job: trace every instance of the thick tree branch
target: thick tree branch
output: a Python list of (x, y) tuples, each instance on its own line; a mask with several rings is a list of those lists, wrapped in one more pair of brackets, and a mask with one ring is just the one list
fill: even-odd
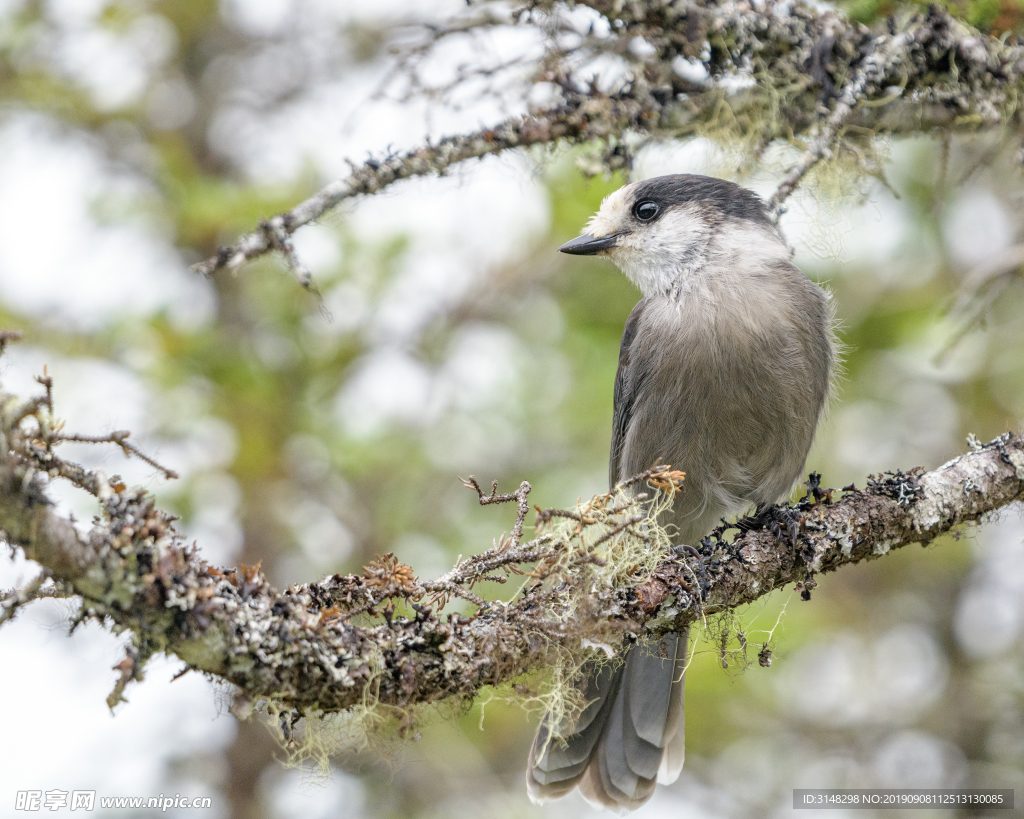
[[(566, 37), (567, 26), (552, 25), (566, 7), (548, 0), (534, 0), (509, 16), (510, 25), (546, 26), (559, 32), (536, 67), (534, 80), (560, 89), (558, 102), (494, 126), (365, 163), (289, 211), (273, 217), (194, 269), (207, 276), (278, 249), (283, 252), (298, 280), (308, 287), (311, 280), (287, 239), (297, 228), (316, 220), (348, 198), (374, 193), (399, 180), (444, 172), (457, 163), (514, 148), (568, 141), (615, 140), (628, 131), (669, 139), (700, 133), (732, 135), (762, 147), (775, 140), (811, 140), (771, 201), (776, 211), (814, 164), (836, 153), (846, 141), (887, 132), (927, 132), (933, 129), (974, 129), (1017, 124), (1016, 101), (1024, 83), (1024, 47), (988, 37), (950, 16), (938, 6), (884, 32), (873, 32), (833, 11), (796, 2), (782, 7), (741, 2), (698, 3), (693, 0), (624, 3), (607, 0), (580, 0), (575, 6), (588, 6), (614, 22), (607, 37)], [(591, 81), (592, 60), (603, 54), (625, 62), (628, 77), (608, 93)], [(708, 81), (696, 84), (677, 73), (679, 59), (703, 65)], [(606, 160), (612, 170), (629, 161), (622, 151), (609, 150)], [(456, 25), (444, 29), (445, 36), (473, 29)], [(651, 47), (649, 52), (630, 47), (638, 38)], [(740, 77), (753, 84), (722, 83)]]
[[(0, 525), (6, 539), (82, 598), (85, 615), (103, 618), (134, 636), (112, 704), (128, 681), (140, 678), (145, 659), (157, 650), (176, 655), (193, 668), (225, 679), (240, 687), (242, 701), (266, 700), (279, 709), (338, 711), (372, 700), (400, 707), (452, 697), (471, 697), (483, 686), (505, 683), (590, 640), (611, 644), (682, 627), (706, 615), (742, 606), (794, 581), (808, 594), (815, 575), (879, 556), (912, 543), (925, 543), (1024, 497), (1024, 439), (1009, 433), (930, 472), (915, 470), (871, 480), (864, 491), (848, 490), (838, 501), (812, 481), (807, 498), (775, 516), (796, 523), (794, 539), (761, 530), (746, 531), (730, 543), (720, 532), (694, 547), (667, 548), (667, 539), (652, 518), (685, 483), (682, 474), (660, 466), (574, 510), (541, 510), (537, 537), (523, 543), (529, 483), (509, 495), (485, 494), (473, 478), (467, 482), (483, 503), (514, 502), (518, 511), (512, 533), (435, 581), (422, 582), (392, 555), (377, 559), (360, 575), (335, 576), (279, 592), (270, 587), (256, 566), (225, 570), (207, 565), (146, 493), (68, 465), (54, 453), (58, 435), (52, 431), (45, 399), (27, 414), (24, 403), (5, 395), (0, 403)], [(97, 496), (103, 512), (85, 536), (53, 510), (43, 491), (48, 479), (64, 477)], [(531, 563), (526, 586), (506, 602), (486, 602), (470, 590), (473, 585), (524, 573)], [(475, 616), (439, 615), (437, 602), (455, 594), (479, 606)], [(655, 507), (633, 492), (647, 484)], [(398, 614), (397, 605), (408, 605), (411, 617)]]

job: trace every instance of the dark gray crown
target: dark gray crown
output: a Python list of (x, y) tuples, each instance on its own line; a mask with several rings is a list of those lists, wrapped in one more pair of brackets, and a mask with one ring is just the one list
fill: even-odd
[(766, 207), (762, 199), (755, 193), (732, 182), (707, 176), (690, 174), (673, 174), (652, 178), (638, 183), (633, 195), (633, 205), (647, 201), (655, 202), (663, 213), (674, 205), (699, 202), (719, 210), (724, 216), (752, 221), (771, 226)]

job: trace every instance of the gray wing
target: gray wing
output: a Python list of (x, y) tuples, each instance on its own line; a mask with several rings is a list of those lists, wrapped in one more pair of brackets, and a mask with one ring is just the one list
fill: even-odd
[(644, 298), (634, 307), (626, 322), (621, 342), (618, 367), (614, 387), (614, 406), (609, 471), (609, 484), (611, 488), (619, 481), (631, 476), (620, 474), (622, 463), (621, 458), (629, 426), (633, 417), (637, 399), (643, 388), (648, 374), (642, 363), (641, 357), (631, 353), (631, 348), (636, 338), (649, 299)]

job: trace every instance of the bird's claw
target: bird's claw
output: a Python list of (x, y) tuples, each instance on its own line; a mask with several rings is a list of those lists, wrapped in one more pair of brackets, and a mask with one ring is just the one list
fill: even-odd
[(787, 506), (775, 506), (760, 508), (753, 515), (740, 517), (735, 524), (743, 533), (758, 529), (767, 529), (781, 544), (787, 537), (790, 545), (796, 545), (798, 541), (801, 525), (803, 518), (799, 511)]
[(797, 546), (803, 516), (797, 511), (787, 506), (773, 506), (767, 510), (769, 517), (768, 527), (779, 543), (784, 542), (784, 534), (788, 536), (789, 545)]

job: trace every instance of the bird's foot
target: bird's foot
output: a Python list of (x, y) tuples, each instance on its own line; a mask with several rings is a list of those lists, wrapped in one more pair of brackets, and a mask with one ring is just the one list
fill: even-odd
[(783, 542), (783, 529), (791, 545), (797, 545), (803, 517), (798, 511), (786, 506), (772, 506), (770, 510), (772, 517), (769, 528), (779, 542)]
[(788, 506), (774, 505), (767, 507), (761, 507), (752, 515), (739, 518), (736, 525), (743, 533), (754, 530), (765, 529), (772, 533), (779, 543), (788, 540), (789, 544), (795, 546), (798, 542), (803, 516), (798, 510)]
[(742, 516), (737, 519), (734, 526), (742, 533), (763, 528), (767, 522), (767, 509), (763, 509), (759, 508), (755, 514)]

